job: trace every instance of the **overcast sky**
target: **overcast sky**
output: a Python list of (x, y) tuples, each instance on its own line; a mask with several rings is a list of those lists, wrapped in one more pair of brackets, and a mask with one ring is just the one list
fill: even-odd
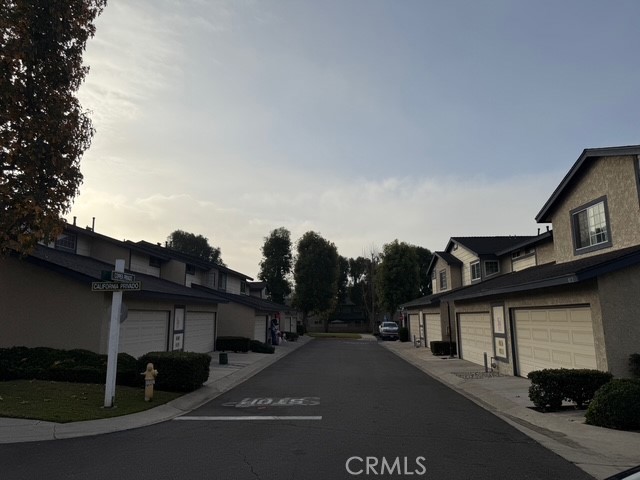
[(290, 229), (294, 241), (310, 229), (336, 244), (341, 255), (354, 258), (395, 239), (441, 251), (451, 236), (494, 235), (532, 235), (545, 228), (533, 219), (584, 148), (639, 144), (640, 99), (639, 1), (313, 0), (109, 0), (84, 57), (91, 70), (79, 94), (84, 108), (91, 110), (96, 134), (80, 165), (85, 179), (71, 212), (84, 227), (96, 216), (96, 231), (120, 239), (164, 242), (172, 230), (181, 229), (208, 237), (229, 267), (253, 277), (258, 274), (263, 238), (280, 226)]

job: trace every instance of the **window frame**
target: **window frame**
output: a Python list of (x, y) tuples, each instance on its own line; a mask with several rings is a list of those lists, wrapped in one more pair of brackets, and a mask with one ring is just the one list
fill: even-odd
[(160, 268), (162, 260), (158, 257), (151, 255), (149, 257), (149, 266), (156, 268)]
[(196, 272), (196, 268), (195, 265), (191, 264), (186, 264), (185, 271), (187, 275), (195, 276)]
[[(483, 263), (483, 267), (484, 277), (488, 277), (496, 275), (500, 273), (500, 262), (497, 260), (484, 260)], [(492, 273), (488, 273), (487, 270), (487, 264), (489, 263), (495, 263), (497, 269), (496, 271)]]
[(77, 251), (77, 235), (74, 233), (62, 233), (54, 242), (54, 248), (58, 250), (76, 253)]
[[(610, 217), (608, 207), (607, 196), (602, 196), (578, 207), (570, 211), (570, 222), (573, 245), (574, 255), (580, 255), (611, 247), (612, 243)], [(605, 218), (607, 239), (606, 241), (582, 247), (578, 246), (579, 229), (578, 226), (578, 214), (586, 211), (602, 203), (603, 205), (603, 209)]]
[(446, 269), (442, 269), (444, 270), (439, 271), (439, 277), (440, 285), (439, 291), (444, 291), (448, 289), (447, 274), (447, 273)]
[[(469, 263), (471, 264), (470, 265), (470, 271), (471, 281), (473, 282), (478, 281), (482, 279), (482, 270), (480, 264), (480, 260)], [(477, 268), (478, 277), (474, 277), (474, 267), (478, 267)]]

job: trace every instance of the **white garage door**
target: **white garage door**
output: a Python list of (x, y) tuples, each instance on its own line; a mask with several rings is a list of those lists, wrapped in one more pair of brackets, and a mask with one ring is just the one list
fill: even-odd
[(573, 308), (537, 309), (518, 309), (514, 311), (519, 375), (525, 377), (531, 371), (549, 368), (596, 368), (596, 361), (591, 312), (590, 307), (577, 307)]
[(430, 341), (442, 341), (442, 331), (441, 327), (440, 314), (424, 314), (424, 319), (426, 327), (427, 335), (427, 346), (430, 346)]
[(203, 353), (208, 353), (214, 351), (215, 339), (215, 312), (187, 312), (185, 319), (184, 344), (184, 351)]
[(420, 318), (419, 314), (409, 314), (409, 332), (410, 338), (409, 336), (410, 341), (414, 341), (414, 339), (421, 339), (423, 335), (420, 324)]
[(459, 315), (461, 357), (466, 360), (480, 365), (484, 365), (484, 354), (486, 351), (488, 363), (493, 354), (493, 350), (491, 326), (489, 313), (470, 313)]
[(169, 315), (169, 311), (155, 311), (129, 310), (127, 320), (120, 325), (119, 351), (127, 353), (137, 358), (149, 352), (156, 351), (166, 351), (168, 330)]
[(254, 335), (253, 339), (262, 342), (266, 341), (266, 317), (257, 317), (255, 320), (254, 331)]

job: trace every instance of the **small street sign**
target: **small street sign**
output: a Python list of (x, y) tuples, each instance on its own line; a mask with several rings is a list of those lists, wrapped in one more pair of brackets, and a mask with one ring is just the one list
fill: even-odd
[(105, 292), (112, 291), (137, 291), (141, 290), (141, 281), (134, 282), (130, 282), (106, 281), (104, 282), (92, 282), (92, 291), (101, 291)]
[(129, 274), (115, 271), (111, 271), (111, 280), (115, 281), (128, 282), (135, 282), (135, 275), (133, 274)]

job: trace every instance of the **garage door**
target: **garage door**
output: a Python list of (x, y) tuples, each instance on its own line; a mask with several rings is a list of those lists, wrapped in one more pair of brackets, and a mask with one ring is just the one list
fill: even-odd
[(466, 360), (480, 365), (484, 365), (484, 353), (486, 352), (488, 362), (493, 354), (492, 336), (490, 318), (489, 313), (475, 313), (471, 314), (459, 314), (459, 325), (461, 353), (462, 358)]
[(414, 341), (414, 339), (419, 339), (423, 337), (423, 334), (420, 323), (420, 318), (419, 314), (409, 314), (409, 327), (410, 341)]
[(514, 311), (519, 376), (525, 376), (531, 371), (547, 368), (596, 368), (596, 361), (591, 312), (590, 307), (578, 307), (574, 308), (536, 309), (518, 309)]
[(184, 351), (203, 353), (213, 352), (215, 343), (215, 312), (187, 312), (185, 319), (184, 346)]
[(424, 318), (426, 327), (427, 335), (427, 346), (429, 346), (431, 341), (442, 341), (442, 332), (440, 318), (440, 314), (424, 314)]
[(267, 341), (266, 340), (266, 317), (259, 317), (255, 319), (254, 334), (253, 339), (263, 342)]
[(120, 325), (119, 351), (127, 353), (137, 358), (149, 352), (156, 351), (167, 351), (167, 341), (169, 317), (169, 311), (143, 311), (129, 310), (127, 320)]

